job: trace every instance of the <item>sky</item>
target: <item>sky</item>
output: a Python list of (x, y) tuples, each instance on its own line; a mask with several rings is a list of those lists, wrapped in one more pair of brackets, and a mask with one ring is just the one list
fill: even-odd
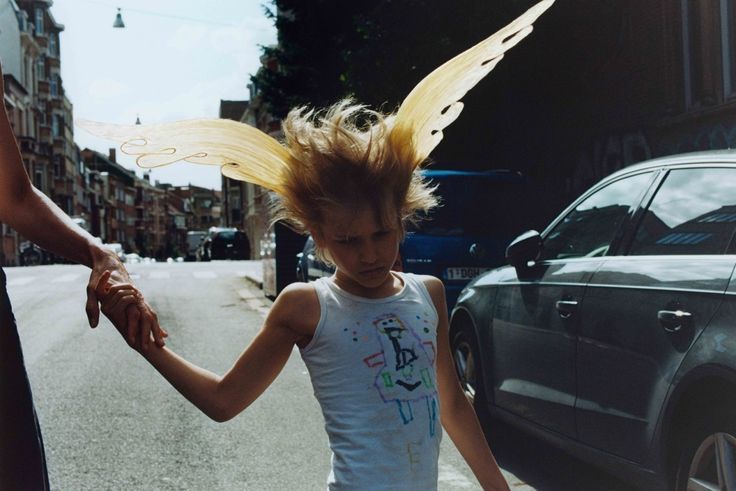
[[(262, 0), (91, 0), (54, 0), (51, 11), (57, 23), (65, 26), (60, 36), (61, 58), (61, 74), (65, 91), (74, 108), (74, 117), (109, 123), (134, 124), (138, 116), (143, 124), (149, 124), (205, 117), (218, 118), (220, 100), (247, 100), (249, 95), (247, 84), (260, 65), (260, 46), (276, 43), (276, 29), (264, 13)], [(221, 189), (221, 179), (218, 167), (179, 163), (151, 171), (151, 179), (178, 185), (192, 184), (208, 188)], [(106, 154), (115, 143), (93, 137), (77, 126), (74, 131), (76, 144)], [(118, 163), (143, 175), (132, 158), (117, 151)], [(126, 28), (117, 30), (112, 27), (119, 6)]]

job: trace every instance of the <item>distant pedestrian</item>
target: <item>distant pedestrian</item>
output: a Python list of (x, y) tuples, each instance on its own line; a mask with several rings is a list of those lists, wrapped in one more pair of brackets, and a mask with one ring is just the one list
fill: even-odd
[[(92, 268), (87, 290), (87, 315), (91, 327), (97, 326), (99, 319), (99, 308), (95, 287), (103, 271), (111, 271), (113, 284), (130, 283), (130, 277), (115, 253), (103, 247), (100, 242), (76, 224), (47, 197), (32, 185), (26, 173), (14, 134), (3, 102), (0, 112), (0, 221), (9, 225), (26, 238), (54, 253)], [(42, 439), (24, 363), (20, 340), (6, 289), (6, 276), (0, 268), (0, 491), (32, 491), (49, 489), (49, 484)], [(160, 329), (155, 313), (140, 297), (118, 320), (124, 323), (128, 339), (146, 350), (152, 333), (158, 346), (163, 346), (166, 333)], [(4, 87), (0, 83), (0, 98), (4, 99)], [(48, 319), (48, 327), (53, 329), (53, 319)]]
[[(345, 100), (322, 112), (293, 109), (284, 121), (285, 147), (251, 126), (223, 120), (199, 120), (137, 128), (88, 124), (91, 131), (123, 142), (122, 151), (139, 155), (138, 164), (154, 166), (183, 159), (193, 162), (220, 165), (225, 175), (261, 184), (278, 195), (274, 216), (313, 236), (319, 256), (337, 267), (333, 276), (310, 283), (295, 283), (286, 287), (276, 299), (260, 332), (223, 377), (193, 365), (165, 347), (141, 353), (179, 392), (215, 421), (225, 421), (239, 414), (259, 397), (281, 371), (296, 345), (306, 365), (323, 414), (333, 457), (329, 489), (431, 490), (437, 488), (439, 449), (443, 426), (485, 490), (508, 490), (508, 486), (492, 454), (473, 409), (460, 387), (450, 353), (447, 311), (443, 283), (435, 277), (392, 271), (407, 224), (437, 206), (434, 189), (418, 171), (462, 107), (458, 100), (492, 69), (503, 53), (531, 31), (531, 23), (553, 3), (545, 0), (501, 31), (435, 70), (412, 91), (395, 115), (387, 116)], [(104, 311), (118, 328), (124, 327), (124, 310), (136, 302), (137, 289), (131, 285), (108, 285), (106, 272), (96, 288)]]

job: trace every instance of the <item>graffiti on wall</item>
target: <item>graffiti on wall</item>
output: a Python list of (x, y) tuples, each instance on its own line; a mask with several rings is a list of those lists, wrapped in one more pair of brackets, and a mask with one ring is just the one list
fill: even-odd
[(721, 149), (736, 148), (736, 124), (732, 125), (720, 123), (699, 128), (695, 131), (664, 137), (657, 147), (657, 155), (666, 155), (696, 151)]
[(594, 140), (592, 145), (581, 151), (573, 173), (568, 180), (567, 191), (573, 194), (577, 194), (604, 177), (626, 166), (652, 157), (652, 152), (647, 138), (642, 130), (620, 134), (613, 134)]

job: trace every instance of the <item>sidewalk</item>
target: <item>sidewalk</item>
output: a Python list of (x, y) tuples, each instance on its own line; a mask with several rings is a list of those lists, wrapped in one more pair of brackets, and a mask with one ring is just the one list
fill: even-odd
[(263, 274), (262, 261), (253, 261), (252, 264), (253, 267), (248, 269), (245, 275), (245, 279), (252, 284), (258, 288), (263, 290)]

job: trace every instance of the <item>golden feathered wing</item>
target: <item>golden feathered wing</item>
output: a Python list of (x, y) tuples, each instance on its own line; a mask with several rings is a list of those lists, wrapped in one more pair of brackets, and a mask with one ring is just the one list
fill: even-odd
[(280, 193), (284, 182), (283, 173), (287, 168), (290, 157), (288, 150), (275, 139), (250, 125), (226, 119), (198, 119), (151, 125), (117, 125), (78, 120), (76, 124), (96, 136), (118, 142), (123, 153), (136, 157), (136, 163), (142, 168), (154, 168), (179, 161), (220, 166), (223, 174), (230, 178), (248, 181)]
[[(123, 153), (136, 156), (136, 163), (143, 168), (158, 167), (179, 161), (220, 166), (224, 176), (254, 183), (283, 195), (285, 175), (290, 165), (297, 165), (290, 156), (288, 149), (273, 138), (250, 125), (223, 119), (199, 119), (154, 125), (115, 125), (78, 120), (77, 125), (97, 136), (119, 142)], [(407, 163), (415, 167), (421, 164), (442, 139), (442, 130), (454, 121), (461, 112), (463, 105), (460, 99), (495, 67), (507, 50), (514, 46), (532, 31), (532, 24), (555, 0), (543, 0), (492, 36), (450, 60), (429, 74), (407, 96), (393, 119), (390, 142)]]
[(442, 130), (452, 123), (459, 115), (463, 108), (462, 97), (492, 70), (503, 57), (504, 53), (532, 32), (532, 23), (553, 4), (555, 0), (543, 0), (535, 5), (511, 23), (488, 38), (443, 64), (419, 82), (404, 100), (397, 113), (391, 137), (395, 146), (410, 146), (414, 153), (415, 166), (427, 158), (443, 137)]

